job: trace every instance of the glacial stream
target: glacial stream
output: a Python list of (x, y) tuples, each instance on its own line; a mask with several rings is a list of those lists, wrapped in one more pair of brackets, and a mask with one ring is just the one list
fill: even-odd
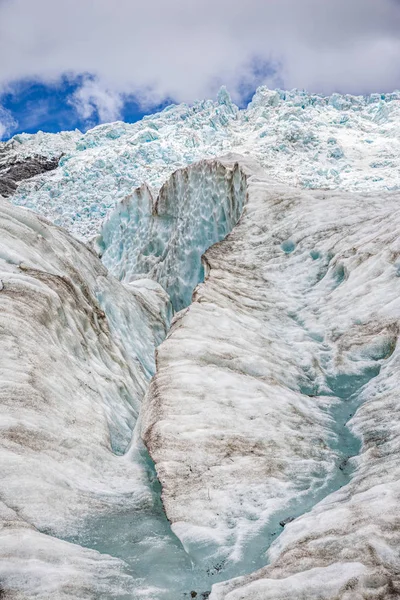
[[(143, 590), (153, 590), (149, 597), (164, 600), (175, 600), (196, 597), (200, 599), (207, 598), (214, 583), (252, 572), (266, 565), (268, 561), (266, 554), (270, 546), (280, 535), (288, 523), (312, 509), (319, 502), (348, 483), (353, 469), (352, 458), (360, 452), (361, 442), (346, 425), (362, 402), (361, 392), (372, 378), (379, 374), (382, 363), (392, 352), (394, 348), (386, 348), (371, 366), (356, 374), (341, 373), (334, 376), (326, 374), (322, 389), (318, 389), (313, 382), (299, 391), (308, 397), (331, 396), (333, 401), (328, 410), (332, 425), (327, 443), (337, 454), (336, 468), (333, 475), (319, 480), (311, 487), (307, 481), (288, 506), (274, 514), (265, 525), (261, 526), (258, 534), (251, 539), (243, 554), (243, 560), (234, 564), (222, 561), (215, 565), (192, 560), (172, 531), (161, 501), (161, 488), (153, 463), (140, 441), (129, 453), (129, 460), (133, 460), (141, 467), (148, 492), (146, 501), (138, 502), (138, 508), (127, 512), (122, 510), (104, 516), (88, 519), (81, 530), (68, 540), (121, 559), (125, 562), (124, 572), (134, 579), (139, 592), (137, 596), (131, 589), (120, 593), (119, 600), (143, 598)], [(330, 359), (328, 347), (321, 341), (317, 344), (321, 364), (326, 366)]]

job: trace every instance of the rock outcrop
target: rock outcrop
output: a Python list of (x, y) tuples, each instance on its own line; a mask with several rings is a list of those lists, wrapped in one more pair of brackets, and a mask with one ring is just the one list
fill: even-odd
[(8, 197), (13, 195), (17, 189), (18, 183), (24, 180), (30, 179), (35, 176), (56, 169), (59, 163), (61, 156), (52, 158), (38, 155), (23, 158), (7, 151), (7, 149), (0, 149), (0, 195), (4, 197)]

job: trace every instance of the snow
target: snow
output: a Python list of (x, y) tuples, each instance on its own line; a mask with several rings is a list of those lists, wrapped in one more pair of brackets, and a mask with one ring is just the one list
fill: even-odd
[(51, 157), (62, 155), (59, 169), (20, 184), (13, 201), (17, 204), (36, 210), (81, 238), (88, 239), (97, 233), (101, 221), (115, 204), (145, 182), (156, 192), (174, 171), (202, 159), (217, 157), (229, 152), (250, 155), (260, 163), (274, 181), (309, 188), (343, 189), (362, 192), (400, 189), (400, 138), (399, 133), (400, 93), (374, 94), (368, 97), (340, 96), (322, 97), (295, 90), (291, 92), (273, 91), (260, 87), (247, 109), (239, 110), (231, 101), (228, 93), (222, 88), (216, 103), (210, 100), (198, 102), (191, 106), (184, 104), (169, 107), (134, 124), (119, 122), (98, 126), (84, 134), (77, 131), (55, 134), (17, 135), (2, 148), (22, 156), (29, 156), (34, 152)]

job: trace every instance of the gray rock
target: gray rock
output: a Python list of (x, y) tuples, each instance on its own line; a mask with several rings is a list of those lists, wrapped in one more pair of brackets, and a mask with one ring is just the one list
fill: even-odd
[(57, 168), (61, 156), (50, 158), (38, 155), (34, 155), (26, 158), (16, 157), (14, 153), (12, 154), (4, 150), (0, 150), (0, 196), (8, 197), (14, 194), (18, 186), (18, 182), (28, 179), (40, 174)]

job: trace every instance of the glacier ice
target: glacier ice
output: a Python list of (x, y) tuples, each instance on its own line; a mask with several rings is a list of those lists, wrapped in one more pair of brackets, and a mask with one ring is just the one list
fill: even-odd
[(175, 312), (190, 305), (193, 289), (204, 277), (201, 257), (210, 246), (224, 239), (238, 221), (246, 200), (246, 179), (238, 164), (233, 164), (231, 169), (216, 161), (202, 161), (189, 168), (178, 170), (166, 181), (155, 200), (147, 186), (140, 187), (116, 206), (109, 214), (93, 243), (103, 262), (118, 279), (129, 282), (139, 277), (151, 277), (161, 284), (168, 294)]
[[(88, 131), (16, 136), (1, 147), (5, 167), (38, 158), (61, 161), (57, 168), (20, 183), (10, 200), (51, 218), (55, 224), (0, 199), (1, 461), (4, 465), (0, 487), (0, 576), (3, 596), (30, 598), (171, 599), (252, 600), (387, 600), (400, 597), (398, 547), (399, 456), (397, 411), (399, 308), (399, 94), (358, 97), (334, 95), (329, 98), (259, 88), (248, 108), (240, 111), (222, 88), (217, 100), (171, 107), (136, 124), (114, 123)], [(56, 225), (62, 225), (89, 243), (87, 248)]]
[(156, 192), (174, 171), (205, 158), (213, 158), (232, 152), (255, 158), (276, 181), (307, 188), (341, 189), (364, 192), (400, 189), (399, 92), (362, 97), (334, 95), (330, 97), (312, 95), (296, 90), (290, 92), (272, 91), (260, 86), (247, 109), (240, 110), (232, 103), (226, 90), (221, 90), (216, 103), (210, 100), (198, 102), (191, 106), (184, 104), (169, 107), (134, 124), (119, 122), (98, 126), (84, 134), (78, 131), (55, 134), (19, 134), (2, 146), (10, 160), (38, 155), (52, 159), (62, 154), (59, 167), (54, 171), (20, 183), (12, 200), (17, 204), (36, 210), (84, 240), (96, 235), (101, 221), (116, 204), (145, 182)]

